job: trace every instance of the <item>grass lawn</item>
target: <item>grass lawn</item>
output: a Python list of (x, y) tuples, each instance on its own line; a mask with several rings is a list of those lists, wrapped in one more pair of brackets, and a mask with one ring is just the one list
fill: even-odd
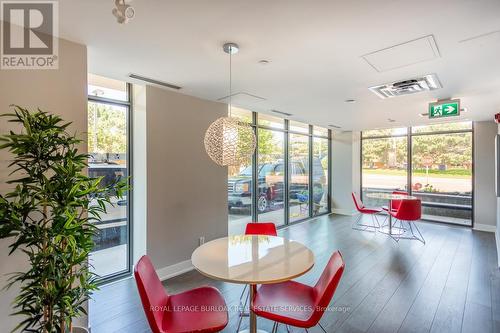
[[(471, 174), (471, 170), (463, 169), (451, 169), (443, 171), (437, 170), (429, 170), (429, 176), (433, 178), (443, 178), (466, 179), (470, 179), (472, 175)], [(367, 169), (363, 169), (363, 173), (370, 174), (388, 175), (405, 176), (407, 172), (403, 170), (387, 169)], [(412, 171), (414, 176), (426, 176), (426, 171), (421, 169)]]

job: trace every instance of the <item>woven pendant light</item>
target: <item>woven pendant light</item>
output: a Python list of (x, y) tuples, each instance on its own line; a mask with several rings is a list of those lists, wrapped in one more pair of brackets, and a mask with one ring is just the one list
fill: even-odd
[(224, 51), (230, 55), (230, 62), (229, 116), (220, 118), (213, 122), (206, 131), (204, 141), (205, 149), (210, 158), (217, 164), (221, 166), (238, 166), (248, 161), (254, 152), (256, 147), (256, 139), (253, 128), (248, 124), (235, 117), (231, 117), (232, 75), (232, 54), (237, 53), (239, 49), (237, 44), (232, 43), (226, 43), (223, 47)]

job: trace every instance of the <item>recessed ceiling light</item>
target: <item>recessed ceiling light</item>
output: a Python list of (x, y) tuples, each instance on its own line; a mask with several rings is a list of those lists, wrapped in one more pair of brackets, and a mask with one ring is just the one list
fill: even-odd
[(345, 103), (354, 103), (357, 101), (354, 99), (347, 99), (346, 98)]
[(390, 118), (386, 119), (389, 121), (387, 122), (393, 123), (397, 121), (395, 120)]
[(266, 60), (264, 59), (257, 62), (261, 65), (267, 65), (271, 62), (268, 60)]

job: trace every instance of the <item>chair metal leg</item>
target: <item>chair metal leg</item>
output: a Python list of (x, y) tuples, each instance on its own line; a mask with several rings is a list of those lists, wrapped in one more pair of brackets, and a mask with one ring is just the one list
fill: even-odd
[(320, 322), (318, 322), (318, 326), (321, 328), (324, 333), (327, 333), (326, 329), (322, 326)]
[(287, 332), (288, 333), (290, 333), (291, 332), (289, 326), (287, 325), (285, 325)]
[(418, 241), (419, 240), (424, 244), (426, 243), (424, 238), (416, 224), (413, 222), (411, 222), (415, 228), (419, 235)]
[(359, 214), (352, 226), (352, 229), (357, 230), (364, 231), (375, 232), (377, 228), (375, 225), (375, 223), (373, 221), (373, 216), (374, 215), (370, 214), (372, 219), (372, 225), (367, 224), (363, 224), (361, 220), (364, 214)]

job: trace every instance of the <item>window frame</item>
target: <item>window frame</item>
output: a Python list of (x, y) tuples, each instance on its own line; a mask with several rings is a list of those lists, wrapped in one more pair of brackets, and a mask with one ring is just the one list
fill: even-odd
[[(284, 133), (284, 149), (283, 153), (284, 167), (284, 177), (285, 181), (283, 190), (284, 192), (283, 204), (284, 214), (284, 223), (277, 226), (278, 229), (330, 214), (332, 213), (332, 203), (331, 205), (332, 187), (332, 130), (327, 127), (327, 135), (314, 134), (314, 125), (308, 124), (308, 133), (291, 130), (290, 125), (291, 120), (283, 118), (281, 118), (284, 124), (283, 128), (279, 128), (263, 124), (259, 124), (258, 118), (261, 113), (249, 110), (252, 114), (252, 120), (250, 124), (254, 131), (257, 147), (252, 156), (252, 195), (251, 220), (258, 221), (261, 214), (258, 214), (257, 206), (258, 194), (258, 146), (259, 138), (258, 129), (261, 129)], [(290, 134), (296, 134), (308, 137), (308, 142), (309, 152), (308, 156), (309, 176), (309, 182), (308, 186), (309, 198), (308, 216), (294, 221), (290, 221), (290, 207), (289, 202), (290, 178), (294, 167), (290, 163)], [(313, 198), (312, 169), (313, 165), (313, 137), (323, 138), (328, 140), (328, 168), (326, 176), (328, 180), (327, 207), (326, 211), (313, 216), (313, 208), (312, 204)]]
[[(439, 131), (413, 132), (413, 127), (411, 126), (407, 127), (407, 133), (399, 135), (365, 136), (363, 135), (363, 131), (361, 131), (360, 142), (360, 187), (359, 191), (361, 200), (363, 200), (363, 141), (367, 140), (406, 137), (407, 139), (407, 166), (406, 170), (407, 176), (407, 186), (409, 195), (413, 194), (412, 182), (413, 174), (412, 172), (413, 168), (413, 163), (412, 159), (413, 155), (413, 137), (435, 135), (459, 134), (462, 133), (471, 133), (471, 143), (472, 147), (471, 156), (472, 161), (471, 166), (472, 177), (471, 178), (471, 221), (470, 225), (463, 225), (454, 223), (423, 219), (424, 220), (436, 223), (447, 224), (455, 226), (460, 226), (470, 228), (474, 228), (475, 206), (475, 190), (474, 186), (475, 182), (475, 135), (474, 137), (475, 129), (475, 122), (471, 121), (471, 127), (468, 129), (449, 130)], [(457, 121), (461, 123), (465, 121)]]
[(102, 97), (91, 95), (87, 95), (87, 102), (97, 103), (123, 107), (127, 110), (127, 163), (128, 184), (129, 188), (127, 192), (127, 270), (111, 274), (97, 279), (97, 285), (103, 285), (132, 276), (133, 258), (133, 203), (132, 184), (131, 180), (133, 175), (133, 98), (133, 88), (131, 83), (126, 82), (127, 96), (127, 100), (125, 101)]

